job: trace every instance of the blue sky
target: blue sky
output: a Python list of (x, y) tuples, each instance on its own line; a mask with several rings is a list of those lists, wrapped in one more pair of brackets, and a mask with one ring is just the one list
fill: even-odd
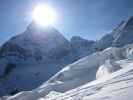
[(79, 35), (85, 38), (93, 40), (97, 40), (98, 39), (105, 34), (110, 31), (114, 28), (123, 20), (128, 18), (128, 17), (133, 15), (133, 0), (0, 0), (0, 43), (4, 42), (5, 41), (12, 36), (23, 32), (28, 25), (31, 21), (30, 14), (29, 14), (38, 3), (45, 3), (56, 9), (57, 15), (58, 13), (58, 18), (56, 24), (54, 25), (65, 37), (70, 38), (75, 35)]

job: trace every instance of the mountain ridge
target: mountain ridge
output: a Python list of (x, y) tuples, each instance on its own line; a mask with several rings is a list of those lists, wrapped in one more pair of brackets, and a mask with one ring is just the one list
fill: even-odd
[[(87, 40), (77, 36), (75, 36), (69, 41), (57, 30), (51, 26), (48, 27), (44, 29), (38, 27), (37, 28), (33, 21), (27, 28), (25, 32), (12, 38), (3, 45), (0, 50), (0, 63), (2, 67), (0, 67), (0, 76), (6, 76), (6, 79), (5, 77), (1, 79), (0, 80), (1, 84), (0, 85), (1, 90), (0, 91), (1, 95), (11, 94), (13, 92), (17, 90), (17, 92), (21, 91), (30, 90), (42, 84), (42, 82), (46, 81), (65, 66), (69, 64), (71, 64), (76, 61), (80, 61), (83, 57), (88, 56), (93, 54), (95, 56), (99, 56), (99, 52), (101, 52), (107, 48), (109, 48), (122, 47), (131, 43), (133, 43), (133, 21), (132, 23), (133, 17), (132, 17), (127, 21), (125, 21), (120, 24), (117, 28), (110, 33), (104, 36), (99, 40), (97, 41), (93, 41)], [(92, 71), (93, 75), (95, 75), (95, 73), (99, 66), (97, 66), (97, 68)], [(116, 59), (120, 56), (125, 57), (123, 54), (117, 56)], [(65, 80), (69, 80), (69, 76), (68, 78), (65, 78)], [(114, 52), (112, 48), (110, 52)], [(25, 81), (29, 83), (25, 85)], [(14, 65), (16, 67), (13, 67), (10, 65)], [(90, 59), (94, 58), (93, 57), (92, 55)], [(78, 72), (84, 74), (78, 70)], [(8, 73), (8, 78), (6, 74), (6, 73)], [(87, 79), (83, 79), (88, 81), (88, 77)], [(18, 83), (14, 83), (15, 80)], [(86, 71), (90, 72), (91, 71), (85, 70)], [(92, 78), (90, 75), (90, 79)], [(18, 79), (15, 78), (18, 77)], [(9, 65), (11, 66), (10, 68)], [(87, 81), (83, 82), (84, 83)], [(10, 83), (12, 84), (7, 84)], [(33, 83), (32, 85), (30, 84)]]
[[(66, 65), (71, 63), (79, 59), (85, 55), (80, 54), (73, 51), (72, 50), (72, 46), (70, 42), (57, 30), (53, 27), (49, 26), (45, 28), (40, 27), (36, 27), (36, 23), (32, 22), (23, 33), (13, 37), (2, 46), (0, 50), (0, 65), (3, 67), (0, 67), (0, 78), (1, 76), (0, 82), (3, 84), (0, 84), (0, 88), (2, 88), (0, 91), (0, 95), (4, 95), (9, 94), (15, 91), (30, 90), (37, 87), (37, 86), (41, 85), (42, 82), (46, 81), (52, 76)], [(25, 80), (26, 81), (30, 84), (24, 84)], [(14, 84), (14, 80), (18, 82)], [(33, 82), (35, 84), (31, 85), (29, 85)], [(12, 65), (16, 66), (14, 67), (10, 66)], [(16, 76), (20, 78), (16, 79)], [(36, 78), (40, 78), (37, 81)], [(86, 42), (88, 43), (87, 39)], [(83, 41), (85, 40), (80, 41), (83, 42)], [(89, 45), (91, 44), (86, 44)], [(24, 76), (26, 75), (27, 77)], [(12, 84), (7, 84), (10, 83)]]

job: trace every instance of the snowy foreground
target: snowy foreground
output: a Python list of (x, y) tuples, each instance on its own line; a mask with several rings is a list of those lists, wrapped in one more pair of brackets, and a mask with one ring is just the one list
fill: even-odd
[(53, 97), (54, 98), (45, 99), (47, 98), (39, 99), (37, 100), (132, 100), (133, 91), (132, 93), (133, 85), (133, 63), (131, 63), (124, 67), (127, 67), (125, 68), (124, 68), (107, 76), (102, 77), (102, 78), (97, 80), (90, 83), (88, 83), (80, 87), (67, 92), (61, 95)]
[[(131, 64), (127, 64), (126, 68), (124, 68), (114, 73), (113, 73), (106, 77), (106, 76), (100, 79), (84, 85), (85, 86), (82, 86), (73, 90), (67, 92), (63, 94), (58, 93), (54, 92), (45, 97), (41, 97), (35, 100), (133, 100), (132, 99), (133, 91), (132, 93), (133, 87), (133, 63), (129, 63)], [(16, 97), (22, 94), (20, 93), (13, 97), (8, 98), (8, 100), (27, 100), (25, 99), (18, 98)], [(34, 100), (34, 95), (31, 95), (30, 98), (30, 100)], [(21, 95), (24, 96), (27, 94), (25, 94)]]
[[(10, 97), (4, 97), (0, 99), (3, 100), (132, 100), (133, 91), (133, 45), (129, 45), (122, 48), (109, 48), (101, 52), (98, 52), (84, 58), (73, 64), (67, 66), (58, 73), (47, 82), (38, 88), (32, 91), (22, 92)], [(95, 78), (89, 78), (89, 73), (92, 72), (95, 74)]]

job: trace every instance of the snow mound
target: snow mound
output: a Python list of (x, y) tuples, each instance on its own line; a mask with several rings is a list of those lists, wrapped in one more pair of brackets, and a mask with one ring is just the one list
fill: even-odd
[(52, 91), (42, 99), (46, 100), (44, 99), (54, 98), (54, 97), (62, 94), (63, 93), (55, 92), (57, 91)]
[(109, 77), (107, 78), (102, 79), (102, 78), (88, 83), (84, 85), (74, 89), (66, 92), (61, 95), (55, 97), (50, 99), (45, 99), (48, 100), (132, 100), (132, 96), (133, 82), (133, 60), (127, 60), (124, 62), (132, 62), (128, 64), (128, 65), (121, 69), (115, 72), (111, 73)]
[(128, 48), (126, 52), (127, 53), (127, 57), (130, 59), (133, 59), (133, 48)]
[(120, 64), (119, 66), (116, 62), (115, 64), (115, 61), (108, 59), (110, 60), (106, 60), (105, 62), (106, 63), (99, 67), (99, 68), (96, 74), (96, 77), (97, 79), (102, 78), (108, 77), (110, 74), (120, 69), (121, 69)]

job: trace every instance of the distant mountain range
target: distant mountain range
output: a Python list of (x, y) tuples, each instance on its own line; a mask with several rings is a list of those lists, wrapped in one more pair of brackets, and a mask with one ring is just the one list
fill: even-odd
[[(98, 41), (87, 40), (77, 36), (72, 37), (70, 41), (65, 38), (60, 32), (51, 26), (49, 26), (44, 28), (37, 26), (33, 21), (23, 33), (13, 37), (5, 43), (4, 43), (0, 49), (0, 96), (7, 95), (11, 95), (21, 91), (31, 90), (36, 88), (44, 82), (47, 81), (44, 86), (45, 88), (42, 93), (45, 95), (49, 92), (53, 90), (53, 91), (64, 92), (77, 87), (95, 79), (96, 77), (96, 73), (99, 67), (104, 63), (106, 59), (112, 59), (117, 60), (126, 59), (128, 55), (124, 55), (127, 49), (124, 49), (122, 47), (133, 43), (133, 17), (132, 17), (125, 21), (124, 21), (116, 28), (110, 33), (104, 36)], [(120, 48), (121, 47), (122, 49), (117, 49), (116, 47)], [(72, 64), (66, 67), (64, 67), (69, 64)], [(57, 72), (61, 70), (58, 75)], [(88, 76), (86, 76), (88, 72)], [(53, 77), (51, 76), (56, 75)]]

